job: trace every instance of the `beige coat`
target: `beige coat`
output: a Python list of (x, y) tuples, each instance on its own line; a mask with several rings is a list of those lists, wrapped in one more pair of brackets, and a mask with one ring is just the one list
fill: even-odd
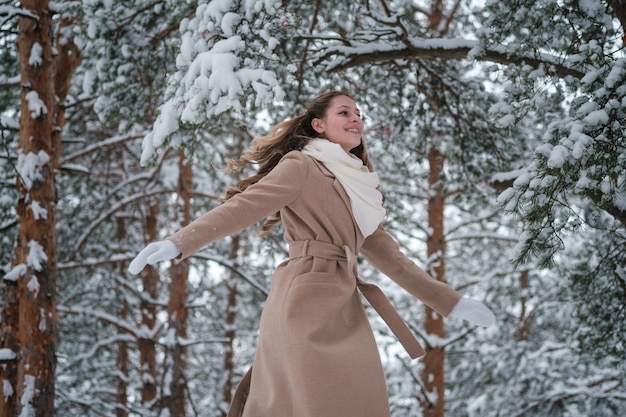
[(383, 370), (374, 337), (359, 294), (358, 287), (390, 325), (412, 357), (420, 356), (424, 352), (411, 335), (378, 289), (359, 280), (356, 273), (355, 254), (360, 253), (376, 268), (443, 316), (447, 316), (462, 296), (448, 286), (435, 280), (400, 253), (398, 244), (380, 227), (365, 240), (352, 217), (349, 199), (339, 182), (322, 164), (310, 157), (295, 151), (287, 154), (275, 168), (259, 182), (196, 220), (169, 238), (182, 249), (182, 257), (186, 258), (207, 244), (237, 232), (280, 210), (286, 240), (290, 245), (290, 259), (280, 264), (272, 278), (271, 289), (261, 317), (258, 345), (252, 369), (239, 384), (229, 416), (258, 417), (390, 417), (389, 408)]

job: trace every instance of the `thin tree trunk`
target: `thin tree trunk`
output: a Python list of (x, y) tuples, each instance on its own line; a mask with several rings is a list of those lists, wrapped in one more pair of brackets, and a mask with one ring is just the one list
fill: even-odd
[[(442, 173), (444, 165), (445, 157), (437, 148), (433, 147), (429, 150), (428, 158), (430, 167), (428, 180), (430, 197), (428, 203), (428, 223), (431, 233), (427, 242), (427, 250), (431, 268), (429, 272), (439, 281), (445, 282), (445, 260), (446, 244), (444, 234), (444, 215), (445, 199), (443, 193), (443, 185)], [(422, 400), (423, 416), (428, 417), (444, 417), (444, 390), (445, 386), (444, 373), (445, 352), (437, 343), (426, 347), (426, 354), (423, 361), (422, 378), (427, 397)], [(426, 333), (435, 340), (445, 338), (443, 318), (430, 308), (426, 306), (425, 325)]]
[[(226, 284), (227, 288), (227, 299), (225, 323), (226, 330), (225, 335), (227, 342), (224, 344), (225, 350), (223, 366), (225, 377), (223, 389), (223, 402), (228, 405), (232, 401), (233, 379), (235, 367), (234, 362), (234, 341), (236, 337), (235, 325), (237, 314), (238, 286), (237, 285), (239, 277), (232, 271)], [(240, 247), (240, 236), (237, 235), (232, 238), (229, 259), (236, 266), (236, 261)], [(221, 416), (226, 417), (226, 410)]]
[(519, 317), (518, 328), (518, 337), (519, 341), (526, 341), (528, 337), (528, 334), (530, 322), (529, 318), (527, 315), (527, 304), (528, 300), (527, 293), (529, 282), (529, 275), (528, 270), (523, 270), (520, 274), (520, 300), (521, 308)]
[[(124, 341), (119, 341), (116, 359), (117, 376), (116, 397), (116, 417), (128, 417), (128, 395), (127, 391), (128, 387), (129, 365), (129, 356), (128, 343)], [(117, 217), (117, 237), (120, 242), (126, 240), (126, 234), (125, 219), (121, 217)], [(127, 320), (129, 315), (129, 305), (126, 299), (124, 299), (122, 305), (119, 315), (122, 320)], [(123, 276), (127, 267), (123, 263), (120, 267), (120, 275)], [(128, 333), (124, 329), (120, 328), (117, 330), (122, 334)]]
[[(157, 377), (156, 364), (156, 347), (154, 339), (150, 334), (138, 341), (140, 357), (140, 374), (142, 379), (141, 398), (142, 404), (151, 407), (157, 393), (156, 384)], [(140, 302), (141, 316), (141, 325), (145, 332), (151, 333), (155, 328), (157, 321), (157, 310), (153, 300), (157, 299), (159, 282), (159, 276), (156, 268), (150, 267), (144, 269), (141, 274), (144, 296)], [(159, 205), (156, 203), (149, 207), (149, 213), (146, 218), (146, 232), (149, 241), (157, 240), (158, 236), (157, 223), (157, 217), (159, 210)]]
[[(168, 349), (168, 370), (171, 374), (171, 381), (168, 393), (164, 398), (164, 407), (168, 409), (170, 417), (185, 417), (185, 381), (186, 359), (186, 347), (179, 342), (186, 339), (187, 320), (188, 316), (186, 305), (186, 291), (189, 267), (187, 261), (172, 263), (168, 306), (169, 330), (171, 337), (167, 337), (174, 342)], [(181, 228), (188, 225), (191, 219), (191, 197), (193, 173), (191, 162), (185, 158), (184, 150), (179, 152), (179, 169), (178, 192), (179, 216)]]
[[(116, 417), (128, 417), (128, 395), (127, 390), (128, 386), (129, 366), (129, 356), (128, 343), (124, 341), (118, 342), (118, 348), (116, 360), (117, 374), (116, 401)], [(122, 309), (120, 312), (120, 317), (123, 321), (127, 319), (129, 311), (128, 303), (124, 299)], [(124, 332), (124, 330), (120, 330), (120, 332)]]
[(54, 379), (56, 366), (55, 343), (57, 324), (56, 299), (56, 263), (55, 168), (57, 155), (52, 138), (54, 123), (54, 70), (52, 21), (48, 1), (22, 0), (22, 7), (37, 16), (36, 20), (29, 17), (19, 17), (17, 45), (20, 64), (21, 103), (20, 132), (18, 147), (17, 179), (19, 228), (11, 275), (16, 280), (5, 287), (1, 342), (5, 351), (3, 357), (15, 358), (0, 367), (0, 376), (3, 381), (3, 393), (0, 405), (0, 417), (26, 415), (34, 417), (54, 415)]
[[(444, 214), (445, 204), (443, 170), (445, 162), (445, 155), (433, 144), (428, 153), (429, 168), (428, 183), (429, 188), (428, 213), (428, 226), (431, 232), (427, 241), (427, 251), (431, 273), (437, 281), (445, 282), (445, 263), (446, 243), (444, 233)], [(445, 385), (445, 376), (444, 372), (445, 354), (443, 347), (437, 342), (427, 345), (423, 363), (422, 378), (426, 397), (422, 400), (423, 417), (444, 417)], [(443, 318), (426, 305), (425, 312), (425, 330), (432, 340), (443, 340), (445, 333)], [(442, 26), (444, 5), (442, 0), (431, 0), (431, 6), (429, 16), (429, 27), (434, 36), (439, 36), (443, 30)], [(431, 101), (435, 110), (439, 109), (440, 104), (437, 98), (433, 97)]]

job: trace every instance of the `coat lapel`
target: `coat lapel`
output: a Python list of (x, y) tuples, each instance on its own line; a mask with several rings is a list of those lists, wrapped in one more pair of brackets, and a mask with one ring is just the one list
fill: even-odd
[(343, 202), (351, 216), (355, 229), (357, 232), (357, 236), (362, 236), (362, 235), (354, 217), (354, 213), (353, 213), (350, 199), (344, 188), (334, 174), (315, 158), (311, 157), (311, 158), (324, 176), (331, 178), (333, 181), (333, 187), (336, 191), (338, 195)]

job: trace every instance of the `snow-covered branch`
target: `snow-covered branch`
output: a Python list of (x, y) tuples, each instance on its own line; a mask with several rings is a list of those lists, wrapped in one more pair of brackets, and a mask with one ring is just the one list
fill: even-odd
[(433, 39), (413, 38), (409, 45), (382, 41), (377, 43), (371, 42), (364, 43), (358, 42), (352, 42), (348, 45), (333, 45), (326, 48), (316, 61), (316, 66), (327, 62), (326, 67), (328, 71), (337, 72), (365, 64), (382, 63), (397, 60), (439, 59), (456, 60), (466, 59), (496, 63), (506, 65), (528, 65), (534, 68), (546, 67), (550, 71), (563, 78), (570, 76), (580, 79), (586, 74), (563, 63), (558, 57), (547, 54), (536, 55), (531, 53), (523, 55), (515, 54), (503, 47), (498, 47), (485, 49), (479, 41), (462, 39)]
[(126, 206), (134, 202), (143, 200), (148, 197), (165, 194), (172, 194), (176, 193), (176, 190), (169, 190), (162, 189), (154, 191), (148, 192), (143, 192), (131, 195), (113, 204), (108, 210), (103, 213), (90, 224), (79, 238), (74, 248), (71, 252), (67, 259), (70, 260), (74, 259), (89, 237), (98, 226), (105, 221), (111, 218), (112, 215)]
[(72, 314), (80, 314), (92, 317), (106, 323), (116, 326), (132, 335), (137, 339), (154, 339), (161, 329), (163, 325), (157, 325), (152, 330), (144, 326), (140, 328), (117, 316), (101, 311), (94, 310), (93, 308), (60, 306), (56, 309), (61, 313)]
[(245, 274), (231, 262), (228, 261), (223, 258), (214, 257), (209, 255), (205, 253), (198, 253), (192, 256), (194, 257), (207, 260), (215, 262), (227, 268), (238, 275), (251, 285), (256, 289), (266, 296), (269, 294), (269, 290), (264, 286), (253, 278)]
[(129, 135), (123, 135), (115, 136), (94, 144), (85, 147), (71, 154), (66, 156), (60, 161), (60, 165), (62, 166), (74, 160), (89, 154), (95, 151), (105, 149), (105, 148), (118, 145), (122, 143), (144, 137), (148, 133), (147, 132)]

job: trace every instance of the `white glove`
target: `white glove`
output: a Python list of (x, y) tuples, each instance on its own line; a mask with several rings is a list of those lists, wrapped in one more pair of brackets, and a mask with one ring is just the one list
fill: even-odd
[(142, 271), (146, 264), (154, 265), (155, 263), (166, 260), (174, 259), (181, 254), (180, 248), (173, 242), (169, 240), (162, 240), (164, 241), (159, 241), (148, 244), (144, 249), (140, 251), (137, 255), (131, 262), (128, 269), (130, 273), (137, 274)]
[(463, 297), (459, 301), (450, 313), (449, 316), (459, 318), (467, 321), (473, 324), (484, 327), (489, 327), (495, 323), (495, 316), (492, 311), (481, 302)]

